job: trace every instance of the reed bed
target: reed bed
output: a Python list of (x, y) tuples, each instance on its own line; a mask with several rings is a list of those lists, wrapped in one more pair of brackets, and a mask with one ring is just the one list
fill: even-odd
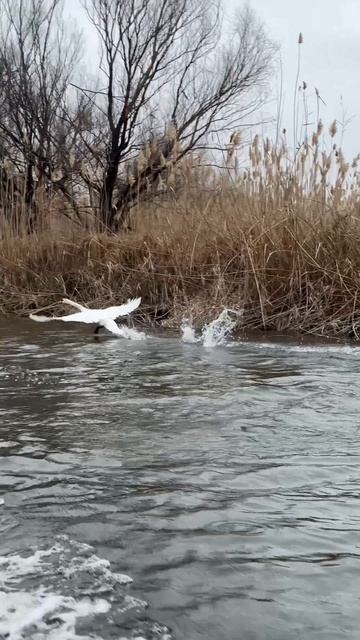
[[(142, 314), (144, 322), (159, 322), (168, 327), (177, 327), (185, 315), (199, 325), (211, 320), (224, 306), (243, 310), (242, 329), (294, 331), (358, 339), (360, 335), (360, 191), (357, 174), (357, 159), (348, 164), (335, 143), (336, 123), (330, 126), (330, 151), (323, 146), (323, 127), (320, 122), (317, 129), (299, 148), (295, 158), (289, 160), (285, 135), (277, 146), (256, 136), (248, 148), (243, 146), (239, 135), (233, 135), (228, 146), (226, 168), (222, 172), (196, 169), (192, 177), (187, 167), (186, 187), (169, 190), (149, 203), (139, 203), (132, 212), (129, 231), (116, 234), (99, 234), (66, 222), (54, 227), (46, 223), (33, 233), (14, 232), (4, 224), (0, 248), (0, 311), (4, 314), (25, 315), (35, 309), (59, 311), (59, 301), (63, 295), (96, 306), (138, 295), (143, 297)], [(44, 219), (49, 220), (48, 211), (44, 211)]]

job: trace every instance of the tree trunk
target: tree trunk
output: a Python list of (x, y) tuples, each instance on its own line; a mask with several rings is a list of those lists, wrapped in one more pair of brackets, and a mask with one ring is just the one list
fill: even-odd
[(118, 170), (118, 165), (114, 162), (110, 162), (106, 170), (104, 182), (100, 194), (99, 208), (100, 206), (99, 214), (102, 231), (111, 230), (113, 226), (115, 213), (113, 205), (113, 196)]
[(25, 183), (25, 194), (26, 214), (27, 218), (26, 221), (26, 225), (28, 233), (32, 233), (35, 229), (37, 221), (38, 214), (37, 205), (35, 199), (35, 186), (33, 174), (33, 163), (29, 162), (26, 170)]

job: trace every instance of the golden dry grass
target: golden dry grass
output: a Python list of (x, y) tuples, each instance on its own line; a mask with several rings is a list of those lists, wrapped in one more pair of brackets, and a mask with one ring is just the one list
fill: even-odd
[[(56, 310), (59, 301), (64, 295), (95, 306), (137, 295), (142, 295), (144, 318), (164, 317), (166, 326), (178, 325), (184, 315), (191, 315), (197, 325), (211, 319), (225, 306), (244, 309), (243, 328), (270, 330), (288, 330), (358, 338), (360, 334), (360, 304), (359, 300), (360, 270), (360, 237), (359, 192), (356, 181), (355, 165), (349, 167), (335, 147), (330, 154), (321, 154), (315, 133), (311, 144), (301, 150), (295, 166), (287, 162), (284, 149), (275, 152), (268, 141), (262, 142), (256, 139), (250, 149), (251, 167), (241, 175), (219, 178), (206, 187), (184, 190), (177, 196), (152, 205), (139, 205), (134, 211), (131, 231), (120, 235), (87, 233), (72, 229), (61, 235), (45, 229), (37, 234), (19, 237), (6, 232), (0, 243), (0, 308), (3, 313), (24, 314), (35, 308)], [(329, 176), (332, 171), (334, 179), (330, 187)]]

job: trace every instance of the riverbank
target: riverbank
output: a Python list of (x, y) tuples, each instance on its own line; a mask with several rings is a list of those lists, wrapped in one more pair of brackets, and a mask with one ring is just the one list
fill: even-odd
[(225, 306), (242, 311), (241, 328), (246, 330), (291, 331), (321, 335), (358, 338), (360, 334), (360, 306), (358, 296), (360, 284), (360, 222), (356, 205), (346, 208), (325, 206), (312, 198), (286, 207), (284, 200), (277, 203), (270, 198), (227, 189), (226, 193), (212, 195), (197, 201), (178, 202), (136, 211), (131, 231), (117, 235), (88, 233), (73, 228), (54, 233), (50, 230), (20, 237), (5, 233), (0, 243), (0, 313), (8, 315), (24, 316), (36, 309), (51, 313), (64, 311), (58, 303), (64, 295), (89, 305), (100, 306), (140, 295), (143, 300), (138, 319), (145, 323), (159, 322), (166, 327), (178, 327), (184, 317), (191, 318), (196, 327), (213, 319)]

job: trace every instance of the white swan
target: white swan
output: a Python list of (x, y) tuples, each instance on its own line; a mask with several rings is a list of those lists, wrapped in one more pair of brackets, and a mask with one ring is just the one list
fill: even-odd
[(103, 309), (89, 309), (74, 301), (64, 298), (62, 302), (78, 309), (78, 312), (63, 316), (55, 316), (51, 317), (31, 314), (29, 315), (30, 319), (39, 322), (59, 321), (70, 322), (82, 322), (88, 324), (96, 324), (95, 334), (97, 334), (101, 327), (116, 335), (125, 336), (126, 331), (115, 323), (115, 319), (121, 316), (126, 316), (140, 306), (141, 298), (133, 299), (119, 306), (114, 306)]

